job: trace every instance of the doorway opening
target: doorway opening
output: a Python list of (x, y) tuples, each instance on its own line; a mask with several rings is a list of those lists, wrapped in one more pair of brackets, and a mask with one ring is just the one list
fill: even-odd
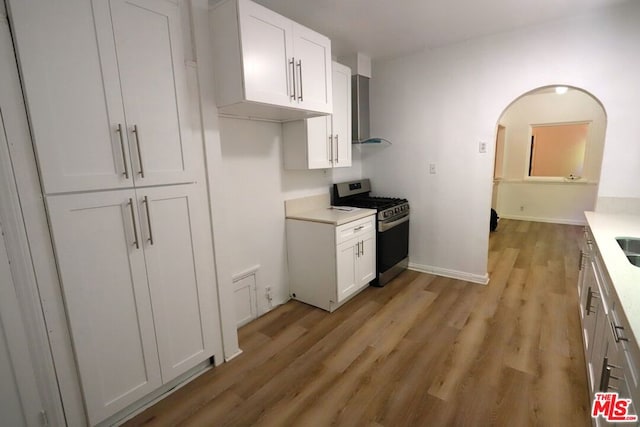
[(558, 92), (556, 86), (547, 86), (530, 91), (517, 98), (504, 110), (498, 121), (495, 146), (495, 158), (493, 179), (492, 206), (501, 218), (578, 225), (584, 224), (584, 212), (595, 208), (603, 154), (606, 126), (606, 112), (597, 98), (580, 88), (570, 87), (564, 92)]

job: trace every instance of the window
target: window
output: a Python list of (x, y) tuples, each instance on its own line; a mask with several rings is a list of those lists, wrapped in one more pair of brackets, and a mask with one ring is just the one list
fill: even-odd
[(584, 162), (589, 123), (573, 123), (569, 124), (539, 125), (532, 126), (530, 155), (529, 160), (529, 177), (563, 177), (580, 178), (583, 174)]

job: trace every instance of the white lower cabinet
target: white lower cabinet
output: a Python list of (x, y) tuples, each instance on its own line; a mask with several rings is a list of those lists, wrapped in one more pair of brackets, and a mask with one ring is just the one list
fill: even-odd
[[(617, 392), (620, 398), (633, 399), (628, 414), (637, 414), (634, 402), (640, 397), (636, 364), (638, 357), (637, 345), (633, 340), (628, 322), (621, 311), (615, 291), (598, 250), (595, 245), (590, 231), (586, 228), (579, 280), (580, 311), (591, 404), (597, 392)], [(618, 425), (606, 422), (601, 416), (592, 420), (595, 426)]]
[(375, 278), (376, 254), (375, 215), (367, 217), (338, 226), (332, 224), (301, 220), (287, 219), (287, 241), (290, 287), (293, 298), (328, 311), (333, 311), (365, 287)]
[(337, 301), (341, 302), (345, 300), (355, 292), (375, 278), (375, 235), (372, 233), (368, 233), (359, 239), (352, 239), (337, 246), (336, 254), (337, 272)]
[(214, 354), (214, 316), (216, 312), (212, 286), (214, 278), (213, 258), (206, 207), (203, 198), (198, 194), (196, 185), (149, 188), (137, 191), (139, 207), (147, 221), (142, 223), (142, 229), (146, 227), (147, 236), (143, 243), (157, 338), (161, 370), (163, 382), (168, 382)]
[(213, 280), (212, 251), (206, 214), (199, 188), (196, 184), (53, 196), (47, 198), (53, 238), (69, 323), (90, 424), (102, 421), (212, 356), (215, 351)]

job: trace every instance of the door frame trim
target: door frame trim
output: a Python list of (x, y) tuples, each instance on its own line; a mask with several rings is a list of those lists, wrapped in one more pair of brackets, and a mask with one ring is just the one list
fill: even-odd
[[(56, 268), (43, 199), (29, 128), (18, 68), (7, 16), (0, 12), (0, 95), (0, 105), (4, 119), (7, 144), (0, 148), (0, 198), (9, 202), (0, 206), (0, 216), (3, 220), (7, 253), (13, 267), (11, 273), (19, 291), (17, 295), (25, 324), (39, 388), (44, 402), (48, 425), (83, 425), (86, 420), (67, 322)], [(10, 12), (10, 4), (7, 0), (6, 5)]]

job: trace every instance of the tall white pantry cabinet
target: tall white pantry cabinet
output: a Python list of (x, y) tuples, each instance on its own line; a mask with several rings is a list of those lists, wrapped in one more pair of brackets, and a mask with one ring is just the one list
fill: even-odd
[(182, 23), (178, 4), (165, 0), (59, 0), (55, 1), (21, 0), (10, 3), (14, 26), (14, 35), (60, 279), (89, 424), (101, 422), (211, 357), (219, 346), (217, 331), (218, 321), (211, 233), (204, 185), (196, 180), (203, 169), (199, 143), (190, 133)]

